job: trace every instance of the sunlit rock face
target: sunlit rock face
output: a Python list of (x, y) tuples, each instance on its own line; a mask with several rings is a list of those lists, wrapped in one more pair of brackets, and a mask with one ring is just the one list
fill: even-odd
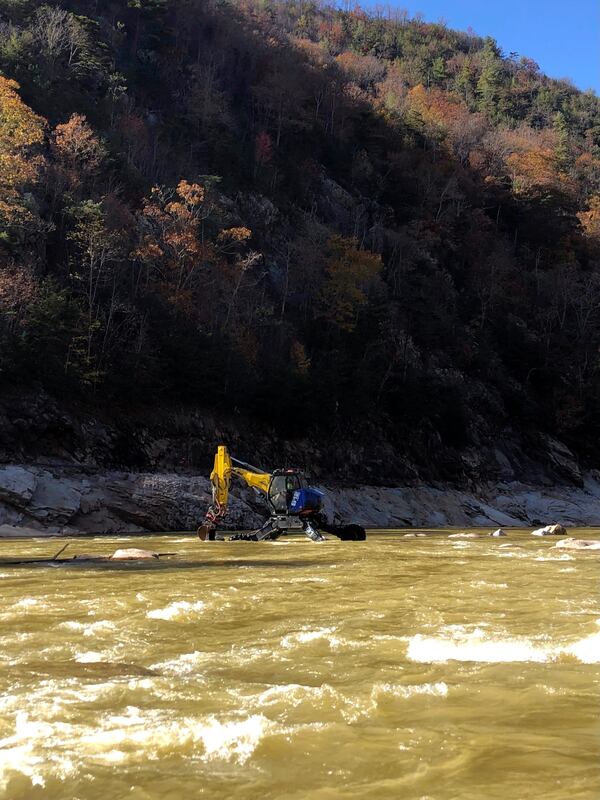
[[(76, 470), (15, 465), (0, 466), (0, 537), (44, 534), (108, 533), (177, 530), (196, 530), (211, 502), (211, 488), (207, 477), (202, 475), (101, 471), (91, 474)], [(600, 484), (594, 475), (587, 475), (584, 489), (573, 486), (533, 486), (517, 482), (503, 483), (483, 489), (477, 494), (443, 486), (384, 487), (367, 485), (348, 487), (320, 485), (325, 492), (325, 511), (330, 518), (374, 528), (438, 527), (487, 528), (500, 537), (500, 527), (532, 526), (548, 519), (562, 521), (532, 531), (536, 535), (565, 535), (568, 527), (600, 524)], [(264, 501), (253, 490), (233, 483), (225, 527), (233, 530), (252, 529), (261, 525), (268, 513)]]

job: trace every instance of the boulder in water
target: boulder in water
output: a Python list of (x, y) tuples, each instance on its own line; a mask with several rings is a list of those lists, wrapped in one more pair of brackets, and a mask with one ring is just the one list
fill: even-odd
[(539, 536), (562, 535), (566, 535), (567, 532), (564, 526), (560, 524), (553, 524), (532, 531), (532, 535)]
[(152, 551), (136, 548), (127, 548), (123, 549), (118, 549), (110, 556), (111, 560), (140, 560), (159, 559), (159, 554)]
[(558, 542), (554, 546), (555, 548), (572, 549), (577, 549), (600, 550), (600, 540), (594, 540), (578, 539), (574, 537), (568, 537)]
[(501, 529), (497, 529), (496, 531), (490, 533), (489, 536), (494, 537), (503, 537), (508, 535)]

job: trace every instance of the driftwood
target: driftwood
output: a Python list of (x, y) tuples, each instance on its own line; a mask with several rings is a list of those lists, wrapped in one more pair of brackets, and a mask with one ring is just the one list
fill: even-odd
[(69, 542), (67, 542), (55, 555), (52, 560), (56, 560), (61, 553), (64, 552), (69, 545)]
[(69, 543), (66, 543), (53, 557), (39, 558), (6, 558), (0, 559), (0, 565), (4, 567), (15, 565), (40, 564), (48, 564), (50, 565), (89, 562), (96, 563), (134, 561), (158, 560), (165, 557), (176, 556), (176, 552), (155, 553), (151, 557), (147, 556), (137, 558), (133, 557), (119, 558), (114, 559), (112, 555), (81, 554), (66, 558), (59, 558), (60, 554), (68, 547)]

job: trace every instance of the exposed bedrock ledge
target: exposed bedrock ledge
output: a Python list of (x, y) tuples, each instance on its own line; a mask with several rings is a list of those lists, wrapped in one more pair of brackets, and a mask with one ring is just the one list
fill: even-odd
[[(210, 486), (206, 477), (171, 473), (138, 473), (107, 471), (91, 474), (69, 470), (18, 465), (0, 466), (0, 537), (35, 532), (42, 534), (111, 533), (182, 530), (194, 530), (201, 521), (210, 501)], [(387, 488), (365, 485), (351, 488), (324, 486), (328, 513), (370, 527), (388, 528), (466, 526), (470, 527), (533, 526), (558, 521), (568, 526), (600, 525), (600, 473), (590, 473), (584, 476), (582, 488), (562, 485), (540, 487), (514, 482), (482, 487), (478, 493), (461, 491), (455, 488), (426, 486)], [(260, 524), (264, 516), (262, 499), (249, 489), (236, 487), (232, 492), (227, 526), (232, 529), (254, 528)]]

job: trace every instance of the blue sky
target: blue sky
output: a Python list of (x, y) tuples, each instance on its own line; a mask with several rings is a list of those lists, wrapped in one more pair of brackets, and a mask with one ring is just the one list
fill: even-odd
[[(449, 27), (464, 30), (470, 26), (480, 36), (489, 35), (496, 39), (504, 53), (516, 52), (534, 59), (544, 73), (556, 78), (569, 77), (580, 89), (594, 88), (600, 95), (600, 0), (480, 0), (391, 0), (390, 6), (408, 9), (411, 16), (421, 11), (426, 21), (435, 22), (444, 17)], [(367, 7), (373, 7), (375, 0), (363, 3)], [(379, 3), (385, 6), (385, 0)]]

